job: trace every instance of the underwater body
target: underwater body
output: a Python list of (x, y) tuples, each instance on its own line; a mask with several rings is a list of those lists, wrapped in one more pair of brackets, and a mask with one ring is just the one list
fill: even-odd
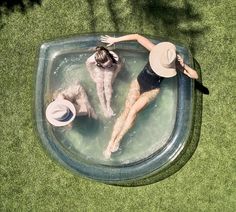
[(157, 98), (139, 114), (135, 125), (124, 138), (121, 144), (120, 151), (113, 154), (111, 160), (106, 160), (102, 154), (110, 138), (116, 117), (120, 114), (124, 106), (130, 83), (134, 80), (145, 65), (148, 58), (148, 53), (143, 53), (131, 51), (116, 50), (116, 52), (124, 62), (122, 70), (118, 75), (114, 83), (112, 103), (112, 107), (117, 116), (110, 118), (105, 118), (102, 113), (96, 93), (96, 88), (95, 84), (91, 79), (88, 72), (86, 70), (85, 61), (92, 54), (87, 52), (77, 53), (70, 53), (61, 55), (55, 59), (52, 68), (53, 72), (49, 83), (51, 92), (47, 95), (51, 95), (55, 90), (66, 87), (76, 83), (78, 79), (88, 95), (89, 100), (96, 111), (98, 115), (98, 120), (86, 117), (76, 117), (73, 124), (73, 128), (66, 130), (62, 128), (54, 127), (54, 134), (60, 144), (72, 154), (75, 158), (78, 156), (101, 163), (128, 163), (136, 161), (144, 157), (151, 154), (164, 146), (168, 139), (173, 129), (175, 118), (177, 88), (176, 90), (177, 82), (176, 77), (164, 80), (161, 86), (161, 91)]
[[(111, 155), (111, 159), (106, 159), (103, 154), (111, 136), (113, 127), (117, 117), (119, 116), (123, 109), (131, 81), (136, 78), (148, 61), (149, 52), (137, 43), (133, 42), (126, 42), (115, 45), (109, 49), (118, 54), (124, 64), (123, 68), (118, 74), (114, 82), (113, 87), (112, 103), (111, 106), (116, 115), (110, 118), (106, 118), (101, 110), (95, 84), (92, 80), (86, 68), (85, 61), (95, 52), (95, 47), (101, 45), (100, 36), (96, 35), (89, 35), (51, 42), (43, 44), (40, 49), (39, 61), (36, 79), (35, 105), (36, 123), (39, 135), (44, 146), (54, 159), (73, 172), (77, 174), (110, 184), (122, 185), (127, 184), (155, 176), (174, 161), (187, 144), (191, 134), (194, 100), (194, 95), (193, 91), (194, 85), (192, 80), (180, 73), (171, 78), (166, 78), (162, 81), (160, 92), (156, 99), (140, 112), (137, 117), (135, 124), (129, 131), (122, 140), (119, 150)], [(97, 120), (84, 116), (77, 116), (72, 123), (72, 127), (55, 127), (48, 123), (46, 119), (45, 112), (47, 105), (52, 101), (53, 93), (58, 90), (63, 89), (78, 82), (78, 80), (87, 93), (89, 101), (96, 112), (98, 116)], [(176, 45), (177, 50), (187, 64), (191, 64), (191, 56), (189, 51), (184, 46)], [(151, 39), (153, 43), (159, 43), (159, 40)]]

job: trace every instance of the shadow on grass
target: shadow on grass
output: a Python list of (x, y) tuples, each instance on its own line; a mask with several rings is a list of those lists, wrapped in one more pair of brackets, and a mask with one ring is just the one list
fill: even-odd
[[(172, 3), (168, 3), (168, 1), (158, 0), (149, 1), (143, 0), (136, 0), (131, 3), (132, 11), (132, 18), (137, 20), (139, 30), (140, 31), (136, 33), (142, 33), (144, 25), (148, 22), (154, 30), (156, 35), (160, 35), (160, 32), (165, 36), (169, 38), (173, 38), (179, 41), (183, 41), (188, 44), (188, 46), (194, 55), (195, 49), (196, 39), (204, 33), (209, 28), (202, 26), (201, 21), (201, 17), (199, 13), (195, 10), (188, 0), (184, 0), (183, 5), (175, 5)], [(119, 13), (116, 9), (115, 1), (107, 0), (108, 9), (109, 9), (116, 32), (120, 32), (120, 27), (123, 23), (119, 19)]]
[(90, 22), (91, 30), (90, 28), (91, 32), (95, 32), (96, 21), (95, 18), (94, 9), (95, 5), (94, 0), (87, 0), (88, 8), (90, 16), (92, 17)]
[(115, 9), (114, 5), (114, 1), (110, 0), (107, 0), (107, 4), (108, 10), (109, 10), (112, 17), (112, 22), (113, 20), (115, 30), (116, 32), (120, 32), (119, 27), (119, 22), (120, 24), (118, 17), (117, 11)]
[(193, 60), (195, 69), (198, 70), (199, 76), (199, 80), (195, 80), (195, 89), (201, 92), (202, 94), (209, 95), (209, 93), (210, 93), (208, 88), (203, 85), (202, 79), (200, 73), (201, 75), (201, 69), (200, 65), (196, 59), (194, 58)]
[(0, 3), (0, 31), (5, 25), (5, 23), (3, 21), (3, 16), (5, 15), (9, 15), (15, 11), (20, 11), (21, 13), (25, 13), (29, 8), (33, 8), (36, 5), (41, 5), (42, 1), (43, 0), (1, 0)]
[(158, 34), (161, 29), (168, 37), (172, 37), (180, 40), (184, 40), (187, 42), (190, 49), (193, 54), (195, 53), (195, 41), (197, 37), (201, 35), (205, 32), (206, 28), (201, 26), (195, 27), (191, 26), (194, 24), (200, 24), (201, 20), (201, 16), (200, 15), (187, 0), (184, 0), (184, 4), (180, 7), (175, 5), (171, 5), (171, 3), (167, 3), (167, 1), (159, 0), (150, 1), (138, 0), (136, 4), (133, 3), (134, 11), (139, 10), (143, 11), (145, 14), (145, 16), (150, 23), (152, 23), (157, 34)]

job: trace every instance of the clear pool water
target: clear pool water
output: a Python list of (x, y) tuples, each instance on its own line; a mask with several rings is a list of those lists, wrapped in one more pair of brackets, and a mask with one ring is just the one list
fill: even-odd
[(52, 128), (52, 131), (57, 140), (57, 144), (67, 151), (70, 156), (74, 158), (85, 158), (97, 163), (111, 164), (120, 164), (134, 162), (142, 158), (151, 154), (161, 148), (165, 145), (173, 129), (176, 115), (176, 107), (177, 83), (176, 78), (166, 79), (162, 82), (161, 92), (156, 100), (143, 110), (138, 117), (136, 124), (122, 141), (119, 152), (113, 154), (110, 160), (106, 160), (102, 154), (108, 143), (116, 117), (120, 114), (123, 108), (131, 80), (135, 79), (138, 74), (142, 69), (148, 60), (147, 53), (124, 50), (115, 50), (124, 61), (124, 66), (122, 70), (119, 74), (114, 84), (114, 89), (112, 106), (117, 115), (108, 119), (103, 116), (97, 95), (95, 86), (86, 70), (85, 63), (86, 59), (91, 55), (91, 52), (84, 52), (62, 53), (55, 57), (52, 64), (50, 77), (48, 81), (48, 92), (44, 94), (50, 98), (55, 90), (65, 87), (75, 83), (78, 79), (85, 89), (89, 97), (91, 103), (95, 109), (98, 115), (98, 120), (89, 119), (88, 117), (77, 117), (73, 124), (72, 130), (64, 127), (53, 127), (49, 124), (47, 128)]
[[(153, 102), (142, 111), (139, 114), (135, 125), (122, 140), (119, 150), (108, 160), (103, 156), (103, 152), (108, 144), (112, 131), (116, 119), (122, 112), (131, 81), (135, 79), (148, 60), (148, 52), (135, 42), (120, 43), (110, 49), (117, 53), (124, 62), (123, 69), (118, 75), (114, 83), (113, 90), (112, 107), (117, 116), (110, 118), (105, 118), (101, 110), (99, 101), (97, 95), (95, 85), (86, 69), (85, 64), (86, 59), (94, 53), (94, 47), (100, 45), (99, 36), (83, 36), (81, 37), (49, 42), (42, 45), (40, 50), (39, 61), (36, 79), (36, 86), (35, 103), (37, 128), (45, 148), (61, 163), (66, 167), (85, 176), (101, 181), (116, 184), (122, 184), (127, 181), (145, 178), (157, 172), (176, 158), (183, 148), (189, 136), (192, 123), (193, 97), (193, 85), (189, 79), (180, 73), (175, 77), (168, 79), (164, 79), (161, 85), (161, 92)], [(87, 117), (78, 117), (73, 121), (73, 125), (71, 129), (64, 127), (54, 127), (47, 122), (45, 115), (45, 111), (47, 106), (51, 101), (54, 90), (66, 87), (77, 82), (78, 80), (86, 91), (91, 104), (94, 108), (98, 116), (97, 120), (91, 119)], [(178, 52), (183, 56), (186, 63), (190, 63), (191, 57), (187, 49), (177, 45)], [(158, 43), (157, 39), (152, 42)]]

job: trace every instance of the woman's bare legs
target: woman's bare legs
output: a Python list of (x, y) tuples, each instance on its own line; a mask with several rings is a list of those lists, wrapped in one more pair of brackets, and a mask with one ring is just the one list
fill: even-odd
[(134, 124), (136, 118), (138, 113), (147, 105), (152, 101), (153, 101), (158, 94), (160, 90), (161, 89), (156, 89), (149, 91), (142, 94), (131, 108), (126, 119), (121, 131), (114, 141), (112, 146), (110, 150), (113, 152), (117, 151), (119, 147), (119, 145), (121, 141), (124, 136)]
[[(124, 136), (133, 125), (139, 111), (140, 111), (154, 99), (158, 94), (160, 90), (161, 89), (155, 89), (144, 93), (138, 97), (138, 98), (135, 102), (131, 107), (127, 113), (126, 109), (124, 112), (126, 112), (124, 116), (121, 125), (119, 118), (116, 123), (113, 130), (112, 137), (105, 152), (108, 153), (104, 156), (109, 157), (110, 157), (111, 153), (117, 151), (119, 147), (121, 141)], [(117, 124), (120, 124), (119, 129), (120, 130), (115, 129), (115, 128)], [(121, 118), (124, 113), (123, 112), (120, 118)]]
[(107, 113), (107, 117), (111, 117), (116, 115), (113, 111), (111, 107), (111, 103), (113, 90), (112, 85), (117, 75), (121, 70), (122, 64), (120, 60), (118, 63), (113, 65), (112, 67), (107, 69), (105, 67), (104, 74), (104, 82), (103, 80), (104, 86), (104, 92), (106, 103)]
[(113, 143), (117, 136), (120, 132), (121, 131), (129, 112), (133, 104), (135, 104), (136, 100), (139, 98), (140, 94), (140, 88), (138, 83), (137, 80), (133, 80), (130, 86), (129, 92), (127, 96), (125, 104), (125, 108), (121, 115), (118, 118), (114, 126), (110, 141), (105, 151), (104, 150), (104, 154), (106, 158), (110, 157), (111, 153), (110, 149)]
[(111, 102), (113, 90), (112, 85), (112, 80), (113, 76), (115, 73), (115, 71), (110, 71), (104, 70), (104, 82), (103, 80), (104, 86), (104, 93), (106, 104), (106, 111), (107, 117), (111, 117), (115, 115), (111, 107)]

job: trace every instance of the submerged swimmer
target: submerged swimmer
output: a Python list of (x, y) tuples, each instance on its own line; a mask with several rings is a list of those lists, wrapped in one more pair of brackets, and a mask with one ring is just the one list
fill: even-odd
[(97, 119), (97, 116), (94, 110), (90, 104), (86, 93), (84, 89), (80, 83), (79, 82), (74, 85), (72, 85), (65, 89), (54, 92), (53, 97), (53, 101), (47, 106), (46, 113), (46, 117), (49, 122), (50, 123), (55, 126), (59, 127), (60, 126), (64, 126), (69, 125), (73, 121), (76, 116), (86, 116), (86, 115), (95, 119)]
[(115, 115), (111, 107), (111, 101), (113, 89), (112, 88), (112, 84), (117, 75), (121, 69), (121, 61), (120, 61), (118, 56), (113, 51), (109, 51), (109, 50), (103, 47), (97, 47), (95, 53), (87, 59), (86, 64), (87, 69), (89, 72), (92, 79), (96, 84), (97, 93), (103, 112), (106, 117), (110, 117)]
[(140, 35), (136, 34), (132, 34), (119, 37), (101, 36), (101, 42), (108, 43), (108, 47), (109, 46), (117, 42), (124, 41), (135, 40), (143, 46), (150, 52), (149, 56), (149, 60), (143, 69), (139, 74), (137, 78), (131, 82), (130, 88), (126, 99), (124, 111), (123, 111), (118, 119), (117, 119), (112, 132), (111, 138), (105, 151), (104, 152), (105, 157), (108, 158), (110, 157), (112, 152), (116, 152), (118, 149), (121, 141), (124, 136), (133, 125), (135, 121), (137, 114), (146, 106), (152, 101), (156, 98), (160, 91), (160, 86), (164, 78), (169, 78), (175, 76), (177, 73), (176, 69), (182, 72), (189, 77), (195, 79), (199, 78), (197, 72), (187, 65), (184, 62), (181, 56), (176, 53), (176, 49), (175, 45), (169, 42), (163, 42), (156, 45), (146, 38)]

